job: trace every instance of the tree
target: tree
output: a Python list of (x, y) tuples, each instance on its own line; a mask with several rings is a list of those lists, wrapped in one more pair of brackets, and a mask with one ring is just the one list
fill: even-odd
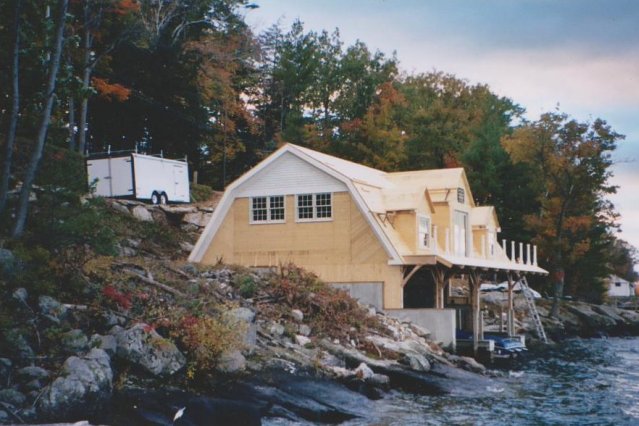
[(16, 137), (17, 128), (20, 105), (20, 87), (19, 83), (20, 63), (21, 0), (16, 0), (13, 22), (14, 26), (13, 30), (14, 36), (14, 40), (12, 48), (11, 81), (12, 92), (11, 110), (5, 144), (5, 155), (2, 167), (2, 174), (0, 180), (0, 215), (3, 212), (6, 206), (13, 160), (13, 154)]
[[(564, 293), (566, 271), (593, 248), (592, 231), (598, 226), (605, 230), (613, 227), (613, 219), (610, 215), (610, 206), (604, 197), (617, 189), (609, 184), (612, 151), (623, 136), (613, 131), (605, 121), (598, 119), (591, 123), (583, 123), (569, 118), (565, 113), (553, 112), (542, 115), (538, 121), (527, 123), (516, 129), (512, 136), (504, 137), (503, 144), (515, 163), (526, 163), (533, 167), (538, 188), (542, 188), (538, 200), (540, 208), (539, 213), (525, 217), (527, 227), (536, 234), (535, 240), (540, 246), (541, 257), (551, 270), (551, 277), (554, 288), (554, 301), (550, 316), (557, 316), (560, 302)], [(605, 276), (606, 270), (598, 270), (595, 275)]]
[(341, 136), (337, 149), (341, 156), (367, 165), (371, 167), (389, 171), (397, 171), (405, 160), (405, 152), (404, 143), (406, 139), (404, 131), (399, 127), (394, 116), (397, 112), (397, 107), (405, 105), (405, 100), (392, 83), (388, 82), (380, 86), (378, 95), (362, 119), (358, 118), (342, 124), (340, 132)]
[(24, 231), (28, 210), (31, 188), (36, 175), (40, 160), (42, 156), (50, 121), (55, 95), (56, 82), (59, 69), (64, 40), (64, 30), (68, 5), (68, 0), (58, 0), (58, 13), (55, 20), (56, 29), (54, 35), (53, 47), (50, 58), (45, 93), (44, 106), (41, 115), (41, 119), (32, 155), (25, 174), (20, 194), (13, 233), (14, 238), (20, 237)]

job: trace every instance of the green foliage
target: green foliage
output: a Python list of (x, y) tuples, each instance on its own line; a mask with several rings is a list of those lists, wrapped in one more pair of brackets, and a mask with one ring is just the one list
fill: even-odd
[(250, 275), (239, 275), (234, 278), (235, 285), (237, 288), (240, 295), (245, 298), (252, 298), (256, 293), (258, 289), (258, 285), (254, 278)]
[(199, 202), (207, 200), (213, 195), (213, 190), (210, 186), (206, 185), (191, 183), (190, 186), (190, 194), (192, 202)]
[(228, 323), (213, 316), (186, 316), (179, 321), (171, 331), (171, 336), (176, 339), (186, 351), (191, 363), (187, 374), (193, 378), (195, 373), (210, 374), (217, 364), (220, 356), (225, 352), (240, 348), (241, 344), (239, 337), (241, 330), (237, 330), (237, 325)]
[(267, 284), (266, 292), (280, 300), (283, 305), (278, 308), (289, 310), (274, 312), (264, 312), (269, 317), (285, 316), (291, 308), (299, 309), (304, 313), (304, 317), (315, 334), (335, 338), (347, 338), (352, 337), (352, 329), (363, 334), (371, 329), (384, 334), (384, 329), (376, 317), (369, 316), (367, 310), (362, 307), (344, 291), (333, 288), (319, 279), (316, 275), (294, 265), (290, 264), (281, 268), (281, 274), (273, 275)]

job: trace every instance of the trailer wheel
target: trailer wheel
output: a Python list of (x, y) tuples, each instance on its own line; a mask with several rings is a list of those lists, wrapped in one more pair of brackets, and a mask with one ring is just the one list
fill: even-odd
[(155, 205), (159, 204), (160, 200), (160, 197), (157, 192), (153, 192), (151, 196), (151, 202), (154, 206)]
[(160, 195), (159, 202), (160, 204), (164, 205), (168, 204), (168, 198), (166, 194), (165, 193), (161, 193)]

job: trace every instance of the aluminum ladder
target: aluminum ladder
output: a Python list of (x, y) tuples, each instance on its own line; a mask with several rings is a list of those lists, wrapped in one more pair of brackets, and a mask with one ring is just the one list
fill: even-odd
[(536, 328), (537, 333), (540, 339), (544, 343), (548, 343), (547, 335), (546, 334), (534, 301), (534, 296), (524, 275), (519, 281), (522, 288), (522, 293), (526, 301), (530, 312), (533, 318), (533, 321)]

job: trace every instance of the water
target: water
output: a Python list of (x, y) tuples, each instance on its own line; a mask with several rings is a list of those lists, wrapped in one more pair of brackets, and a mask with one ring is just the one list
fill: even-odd
[(397, 392), (375, 403), (371, 418), (348, 422), (348, 426), (371, 425), (552, 425), (639, 425), (639, 339), (613, 338), (597, 340), (570, 340), (550, 349), (545, 349), (532, 353), (526, 362), (500, 371), (504, 377), (496, 379), (494, 385), (480, 392), (478, 397), (424, 397)]

